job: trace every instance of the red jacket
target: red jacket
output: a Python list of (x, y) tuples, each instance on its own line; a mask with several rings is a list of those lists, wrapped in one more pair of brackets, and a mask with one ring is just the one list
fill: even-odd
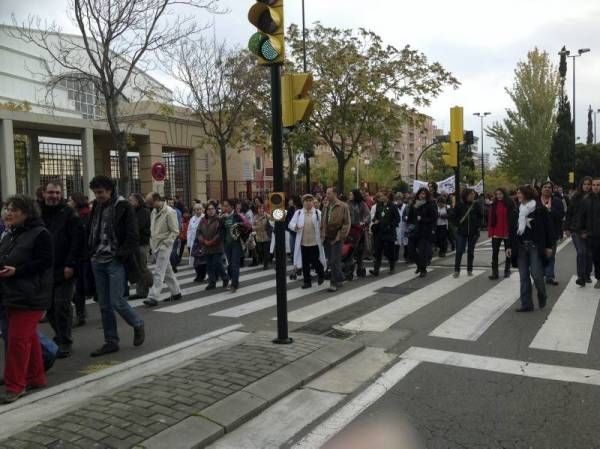
[[(494, 237), (509, 238), (509, 223), (508, 210), (503, 201), (495, 201), (490, 210), (488, 220), (488, 237)], [(495, 215), (494, 212), (494, 207), (495, 209)]]

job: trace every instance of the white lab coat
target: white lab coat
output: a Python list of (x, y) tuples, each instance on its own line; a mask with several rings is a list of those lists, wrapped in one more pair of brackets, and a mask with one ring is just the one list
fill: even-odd
[(201, 220), (204, 216), (204, 213), (199, 217), (193, 215), (190, 219), (187, 234), (187, 245), (190, 251), (193, 246), (196, 236), (198, 226)]
[[(322, 217), (321, 211), (315, 208), (313, 208), (314, 213), (312, 218), (315, 229), (315, 236), (319, 250), (319, 258), (324, 267), (326, 266), (326, 262), (323, 244), (320, 233), (320, 226)], [(302, 238), (302, 233), (300, 229), (296, 234), (293, 262), (295, 268), (298, 269), (302, 268), (301, 244)], [(296, 211), (292, 219), (289, 224), (289, 229), (295, 232), (298, 225), (304, 226), (305, 214), (303, 208)]]
[(403, 215), (407, 206), (404, 202), (400, 209), (399, 207), (400, 220), (399, 224), (396, 229), (396, 234), (397, 238), (396, 241), (396, 245), (403, 246), (408, 245), (408, 239), (406, 236), (406, 223), (404, 219), (403, 220)]

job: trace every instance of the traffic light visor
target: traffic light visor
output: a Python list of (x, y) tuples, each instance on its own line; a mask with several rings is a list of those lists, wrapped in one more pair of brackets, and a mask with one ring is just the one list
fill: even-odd
[(255, 3), (250, 9), (248, 13), (248, 20), (261, 32), (269, 34), (275, 33), (281, 25), (282, 19), (278, 11), (269, 7), (269, 4), (273, 4), (276, 2), (266, 3)]

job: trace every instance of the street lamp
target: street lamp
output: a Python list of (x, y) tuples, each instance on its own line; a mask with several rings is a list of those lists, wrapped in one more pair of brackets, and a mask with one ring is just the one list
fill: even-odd
[[(590, 52), (590, 48), (582, 48), (577, 50), (577, 54), (573, 54), (573, 56), (569, 50), (560, 51), (558, 55), (564, 55), (567, 57), (571, 57), (573, 62), (573, 96), (572, 100), (573, 106), (573, 126), (574, 144), (575, 146), (577, 141), (575, 137), (576, 135), (576, 69), (576, 62), (575, 58), (580, 57), (584, 54)], [(573, 158), (573, 175), (574, 177), (576, 159), (576, 155), (574, 153)]]
[(482, 191), (485, 195), (485, 186), (484, 163), (484, 141), (483, 143), (484, 137), (484, 117), (491, 115), (491, 112), (485, 112), (481, 113), (477, 112), (472, 115), (479, 117), (481, 121), (481, 138), (480, 136), (481, 142), (481, 167), (482, 187)]

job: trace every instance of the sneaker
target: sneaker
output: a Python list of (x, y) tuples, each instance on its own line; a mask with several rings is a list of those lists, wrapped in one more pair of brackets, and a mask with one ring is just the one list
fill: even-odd
[(15, 402), (25, 394), (26, 390), (22, 390), (21, 392), (6, 392), (5, 395), (0, 398), (0, 403), (5, 404), (9, 404)]
[(118, 344), (114, 343), (105, 343), (103, 346), (94, 351), (89, 355), (92, 357), (97, 357), (117, 352), (119, 351), (119, 348)]
[(421, 272), (419, 268), (418, 267), (415, 271), (415, 274), (420, 274)]
[(328, 291), (332, 292), (336, 292), (338, 289), (337, 285), (334, 283), (330, 282), (330, 287), (329, 285)]
[(453, 273), (453, 278), (458, 278), (460, 274), (461, 273), (457, 271)]
[(145, 328), (144, 324), (139, 325), (141, 326), (135, 327), (134, 328), (134, 336), (133, 345), (137, 347), (137, 346), (141, 346), (144, 343), (145, 339)]
[(216, 289), (216, 285), (214, 283), (210, 283), (206, 286), (205, 290), (208, 291)]
[(56, 360), (56, 356), (48, 358), (49, 359), (44, 358), (44, 371), (46, 372), (50, 370), (53, 366)]
[(576, 278), (578, 279), (574, 282), (581, 287), (585, 287), (586, 283), (585, 279), (580, 278)]
[(471, 271), (467, 271), (467, 275), (471, 277), (473, 276), (473, 272)]
[(158, 301), (154, 299), (149, 298), (149, 299), (144, 300), (143, 303), (145, 305), (148, 307), (154, 307), (158, 305)]

